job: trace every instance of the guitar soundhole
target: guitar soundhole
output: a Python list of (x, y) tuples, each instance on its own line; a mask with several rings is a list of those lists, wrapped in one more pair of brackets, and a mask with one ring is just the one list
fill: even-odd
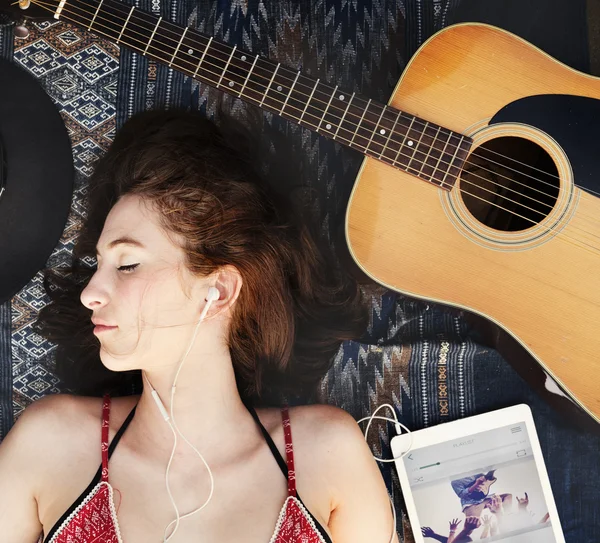
[(558, 172), (554, 162), (548, 153), (538, 145), (526, 139), (514, 137), (500, 137), (489, 141), (476, 148), (469, 157), (461, 174), (460, 187), (462, 197), (466, 206), (476, 219), (487, 226), (497, 230), (514, 232), (530, 228), (542, 221), (552, 210), (557, 200), (559, 192), (559, 181)]

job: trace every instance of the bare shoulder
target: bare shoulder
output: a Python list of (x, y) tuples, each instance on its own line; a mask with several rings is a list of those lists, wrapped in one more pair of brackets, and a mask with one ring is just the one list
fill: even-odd
[(331, 405), (323, 404), (313, 404), (309, 405), (303, 405), (289, 408), (290, 416), (294, 416), (298, 422), (302, 423), (335, 424), (341, 424), (351, 426), (357, 426), (354, 418), (346, 411), (340, 408)]
[[(314, 446), (317, 441), (325, 445), (334, 443), (341, 438), (352, 441), (363, 440), (361, 431), (353, 417), (347, 412), (337, 407), (323, 404), (313, 404), (291, 407), (289, 412), (294, 443), (307, 441)], [(281, 427), (281, 411), (277, 408), (269, 408), (267, 409), (257, 409), (260, 418), (268, 432), (272, 435), (282, 434), (282, 431), (278, 431)]]
[(54, 436), (65, 437), (70, 433), (75, 432), (81, 435), (81, 430), (85, 431), (87, 426), (92, 426), (100, 420), (101, 414), (102, 398), (64, 394), (54, 394), (45, 396), (29, 405), (19, 417), (18, 421), (22, 421), (21, 424), (34, 428), (41, 436), (48, 437)]
[[(98, 397), (84, 396), (79, 396), (68, 394), (56, 394), (45, 396), (29, 405), (19, 417), (17, 423), (39, 436), (47, 438), (52, 436), (65, 437), (72, 433), (79, 435), (89, 429), (98, 431), (102, 413), (102, 399)], [(111, 427), (114, 418), (120, 423), (126, 410), (132, 408), (139, 396), (132, 397), (112, 398), (111, 417)]]
[(313, 446), (322, 446), (327, 448), (335, 445), (337, 451), (341, 447), (364, 446), (364, 437), (355, 419), (348, 412), (334, 406), (318, 404), (294, 407), (290, 409), (290, 419), (295, 437), (310, 439)]
[[(40, 456), (36, 459), (36, 464), (44, 474), (56, 473), (60, 466), (70, 466), (97, 451), (89, 443), (99, 442), (101, 430), (102, 398), (65, 394), (47, 395), (30, 404), (17, 419), (13, 430), (16, 435), (19, 450), (28, 451), (28, 455)], [(120, 423), (127, 406), (122, 404), (132, 402), (128, 399), (115, 399), (114, 418), (111, 412), (111, 428)], [(69, 462), (64, 461), (69, 458)]]
[[(290, 423), (295, 455), (299, 465), (305, 464), (307, 469), (325, 472), (342, 474), (347, 459), (351, 459), (355, 469), (362, 461), (372, 462), (372, 457), (361, 430), (354, 418), (347, 412), (334, 406), (319, 404), (292, 407), (289, 409)], [(262, 411), (261, 416), (267, 430), (283, 449), (283, 433), (280, 409), (269, 409)], [(345, 467), (350, 470), (350, 465)]]
[(79, 425), (85, 419), (91, 405), (95, 399), (64, 394), (47, 395), (31, 404), (19, 415), (14, 428), (20, 428), (20, 433), (31, 438), (45, 440), (53, 436), (64, 437), (66, 431), (70, 430), (75, 425)]
[(23, 415), (28, 414), (29, 417), (51, 416), (58, 413), (65, 414), (73, 412), (72, 407), (89, 404), (100, 399), (83, 396), (78, 396), (70, 394), (50, 394), (39, 399), (33, 402), (24, 410)]
[[(298, 475), (302, 469), (311, 476), (311, 483), (322, 488), (328, 499), (329, 515), (327, 524), (334, 541), (390, 541), (394, 528), (388, 494), (379, 468), (358, 424), (352, 416), (344, 410), (329, 405), (312, 405), (294, 408), (290, 413), (290, 417), (295, 451), (300, 450)], [(318, 503), (319, 496), (310, 496)]]
[(73, 427), (83, 427), (81, 405), (88, 405), (75, 397), (66, 395), (52, 395), (33, 402), (20, 415), (2, 443), (1, 461), (28, 478), (27, 489), (38, 499), (45, 487), (45, 479), (51, 467), (60, 461), (64, 464), (73, 442)]

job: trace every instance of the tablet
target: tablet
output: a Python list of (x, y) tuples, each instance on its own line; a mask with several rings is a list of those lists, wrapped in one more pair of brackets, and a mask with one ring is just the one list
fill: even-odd
[(463, 543), (473, 541), (501, 541), (505, 543), (561, 543), (565, 542), (530, 409), (526, 404), (512, 407), (443, 424), (415, 432), (394, 437), (390, 444), (395, 459), (410, 448), (409, 454), (395, 461), (411, 525), (416, 543)]

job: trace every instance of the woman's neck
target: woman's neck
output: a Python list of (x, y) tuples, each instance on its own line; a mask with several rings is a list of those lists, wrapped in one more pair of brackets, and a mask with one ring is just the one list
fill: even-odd
[[(230, 356), (228, 350), (224, 352), (190, 352), (179, 374), (175, 391), (173, 405), (174, 422), (181, 433), (201, 452), (208, 450), (221, 450), (235, 441), (236, 429), (254, 424), (240, 397)], [(144, 452), (145, 456), (151, 455), (160, 461), (169, 458), (173, 445), (173, 433), (152, 396), (153, 389), (156, 391), (167, 413), (171, 416), (171, 389), (179, 364), (143, 371), (143, 391), (137, 406), (136, 413), (127, 433)], [(175, 458), (198, 458), (193, 451), (178, 434), (178, 443)]]

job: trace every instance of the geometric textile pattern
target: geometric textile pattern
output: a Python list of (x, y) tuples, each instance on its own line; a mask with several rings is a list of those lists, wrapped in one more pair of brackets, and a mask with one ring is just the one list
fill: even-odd
[[(59, 110), (71, 139), (76, 173), (74, 191), (70, 212), (61, 238), (48, 261), (48, 266), (59, 267), (68, 261), (85, 215), (85, 203), (87, 180), (92, 171), (94, 161), (103, 153), (114, 137), (115, 113), (119, 49), (113, 44), (77, 27), (63, 22), (52, 21), (29, 24), (30, 34), (26, 39), (15, 39), (14, 60), (38, 79)], [(15, 417), (31, 402), (46, 395), (61, 392), (63, 388), (53, 372), (53, 345), (32, 330), (37, 314), (49, 302), (44, 292), (41, 271), (12, 299), (12, 339), (13, 405)]]
[[(553, 415), (496, 352), (479, 343), (460, 312), (405, 298), (395, 293), (369, 288), (371, 321), (366, 339), (343, 344), (320, 388), (318, 400), (344, 408), (358, 420), (372, 413), (382, 403), (391, 403), (403, 423), (415, 429), (524, 401), (533, 406), (543, 444), (555, 453), (551, 474), (552, 484), (575, 489), (571, 495), (557, 494), (561, 516), (571, 519), (570, 527), (574, 542), (598, 543), (600, 536), (589, 538), (591, 522), (600, 518), (591, 505), (590, 495), (600, 499), (599, 492), (580, 466), (599, 474), (591, 452), (583, 457), (581, 443), (587, 443), (590, 451), (598, 449), (600, 442), (572, 428), (561, 430), (562, 441)], [(387, 101), (411, 56), (424, 41), (451, 21), (453, 13), (464, 0), (329, 0), (325, 2), (294, 2), (290, 0), (257, 2), (202, 0), (136, 0), (135, 6), (255, 54), (260, 54), (351, 93), (356, 92), (378, 101)], [(308, 187), (314, 214), (325, 239), (338, 249), (345, 244), (344, 219), (349, 196), (363, 156), (267, 112), (262, 115), (266, 137), (284, 142), (294, 152), (290, 170), (301, 172), (293, 181)], [(156, 107), (182, 107), (200, 110), (210, 117), (217, 117), (219, 104), (234, 115), (249, 109), (243, 102), (223, 94), (176, 71), (123, 49), (121, 53), (117, 110), (117, 128), (135, 112)], [(398, 512), (398, 531), (403, 539), (412, 540), (394, 466), (388, 463), (379, 465)], [(367, 439), (375, 456), (389, 458), (390, 424), (375, 422)], [(293, 189), (282, 180), (284, 192)]]
[[(0, 442), (13, 424), (12, 385), (12, 371), (10, 338), (11, 318), (11, 302), (8, 300), (0, 305)], [(0, 59), (10, 61), (13, 57), (13, 43), (14, 41), (12, 25), (5, 21), (0, 19)]]
[[(532, 405), (557, 505), (569, 542), (598, 543), (600, 536), (592, 527), (600, 525), (597, 454), (600, 440), (573, 429), (542, 403), (496, 352), (480, 344), (461, 313), (368, 285), (364, 288), (370, 302), (370, 324), (365, 338), (342, 344), (319, 388), (318, 400), (343, 408), (357, 419), (370, 415), (382, 402), (392, 404), (402, 422), (413, 430), (520, 402)], [(260, 2), (201, 0), (123, 0), (127, 3), (255, 53), (344, 89), (385, 103), (413, 53), (429, 36), (447, 24), (460, 0), (329, 0), (321, 2), (264, 0)], [(57, 21), (33, 25), (30, 37), (15, 41), (15, 60), (35, 75), (59, 108), (72, 141), (77, 178), (71, 212), (61, 240), (48, 264), (59, 267), (71, 252), (85, 213), (86, 180), (95, 162), (115, 136), (115, 132), (132, 114), (146, 109), (179, 107), (199, 110), (213, 118), (224, 95), (177, 72), (69, 24)], [(299, 172), (301, 183), (309, 189), (313, 211), (324, 238), (338, 249), (344, 244), (344, 214), (362, 155), (266, 112), (263, 116), (265, 136), (283, 141), (294, 153), (290, 170)], [(64, 390), (53, 373), (53, 347), (30, 329), (45, 300), (39, 274), (12, 301), (13, 408), (15, 416), (34, 399)], [(390, 463), (379, 466), (398, 513), (398, 530), (403, 542), (413, 541), (395, 471)], [(384, 422), (373, 422), (368, 439), (373, 455), (389, 459), (392, 427)], [(223, 104), (234, 115), (248, 109), (239, 99), (225, 98)]]
[(87, 543), (93, 541), (105, 543), (122, 543), (118, 528), (117, 519), (114, 508), (112, 488), (108, 482), (102, 481), (94, 488), (81, 504), (64, 522), (48, 543)]
[(312, 518), (302, 503), (295, 496), (288, 496), (279, 515), (274, 534), (269, 543), (325, 543), (325, 540), (316, 528)]

